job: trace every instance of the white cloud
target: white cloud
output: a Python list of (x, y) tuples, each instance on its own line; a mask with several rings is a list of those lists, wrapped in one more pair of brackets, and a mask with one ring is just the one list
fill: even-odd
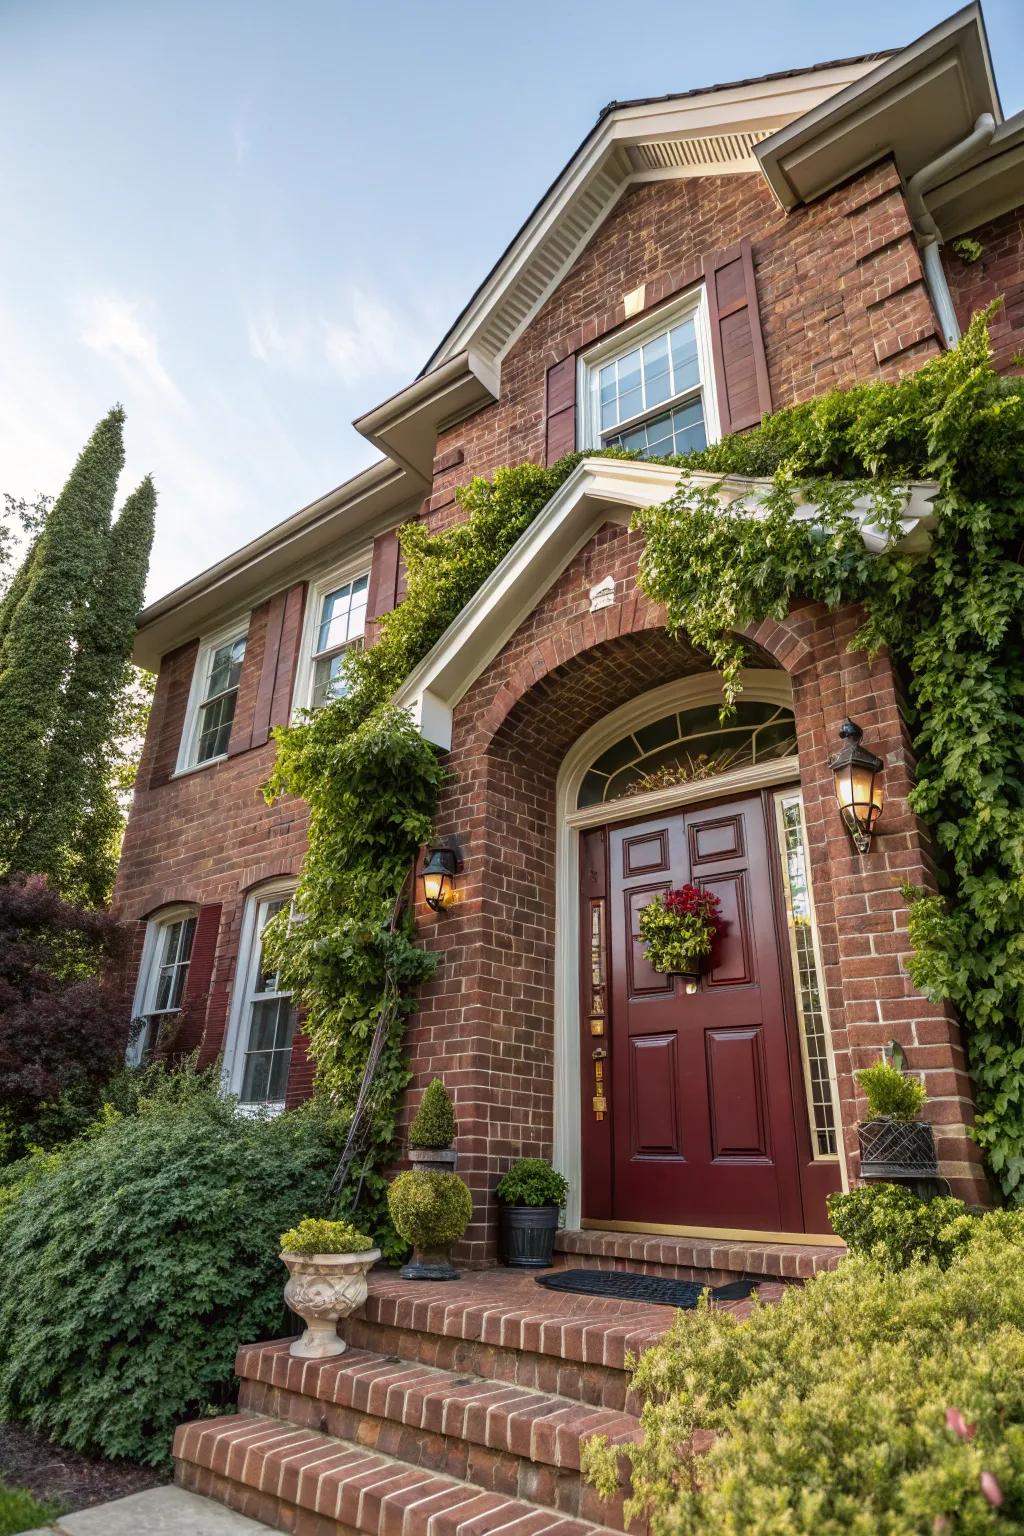
[(349, 381), (360, 381), (385, 375), (412, 374), (420, 366), (430, 344), (424, 340), (425, 327), (421, 317), (398, 311), (378, 296), (354, 285), (348, 295), (345, 320), (322, 320), (322, 343), (325, 356), (335, 370)]
[(84, 345), (100, 356), (113, 360), (123, 366), (132, 375), (144, 379), (159, 393), (180, 404), (184, 403), (183, 397), (161, 361), (156, 335), (141, 319), (140, 303), (113, 294), (92, 296), (83, 306), (84, 327), (79, 338)]
[(303, 316), (296, 315), (283, 322), (273, 304), (266, 303), (246, 318), (246, 328), (250, 355), (259, 361), (269, 365), (278, 364), (293, 368), (301, 368), (307, 364), (311, 350), (312, 326)]

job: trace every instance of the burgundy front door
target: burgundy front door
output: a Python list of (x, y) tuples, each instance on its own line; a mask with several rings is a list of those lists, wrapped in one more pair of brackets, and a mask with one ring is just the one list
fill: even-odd
[[(593, 1128), (591, 1144), (603, 1142), (609, 1218), (623, 1222), (785, 1231), (807, 1230), (801, 1194), (802, 1142), (807, 1139), (800, 1070), (795, 1071), (792, 1014), (786, 1004), (776, 905), (776, 848), (769, 834), (770, 797), (756, 793), (602, 829), (607, 899), (607, 1029), (600, 1042), (585, 1035), (585, 1046), (605, 1050), (606, 1113), (597, 1118), (585, 1093), (584, 1115), (607, 1123)], [(720, 898), (725, 925), (695, 991), (688, 991), (685, 979), (654, 972), (638, 932), (638, 913), (655, 895), (690, 881)]]

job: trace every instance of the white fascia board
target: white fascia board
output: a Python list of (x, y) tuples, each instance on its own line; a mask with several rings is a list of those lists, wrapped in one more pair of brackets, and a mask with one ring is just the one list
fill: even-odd
[[(394, 703), (409, 710), (423, 736), (446, 751), (451, 748), (453, 709), (599, 527), (610, 521), (628, 523), (636, 510), (666, 502), (682, 484), (715, 491), (723, 510), (757, 514), (773, 481), (693, 473), (685, 476), (671, 466), (603, 458), (583, 459), (395, 694)], [(907, 487), (901, 523), (900, 547), (912, 550), (926, 545), (932, 518), (931, 501), (938, 489), (934, 483), (919, 482)], [(873, 502), (869, 494), (856, 499), (851, 514), (859, 521), (866, 547), (878, 551), (886, 545), (883, 532), (872, 522)], [(818, 508), (797, 496), (797, 518), (811, 520)]]

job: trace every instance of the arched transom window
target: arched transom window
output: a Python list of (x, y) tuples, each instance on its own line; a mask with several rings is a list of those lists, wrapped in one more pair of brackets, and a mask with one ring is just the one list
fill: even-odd
[(783, 705), (740, 699), (734, 715), (724, 724), (720, 723), (718, 704), (674, 711), (623, 736), (596, 759), (583, 778), (577, 804), (582, 808), (684, 783), (702, 780), (736, 769), (795, 755), (797, 748), (793, 711)]

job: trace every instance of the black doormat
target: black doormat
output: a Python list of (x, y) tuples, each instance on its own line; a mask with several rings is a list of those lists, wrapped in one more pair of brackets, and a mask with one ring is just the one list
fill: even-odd
[[(710, 1288), (698, 1282), (676, 1280), (626, 1271), (603, 1271), (577, 1269), (553, 1272), (536, 1278), (537, 1283), (550, 1289), (616, 1299), (633, 1300), (690, 1309), (695, 1308), (703, 1291)], [(730, 1301), (748, 1298), (757, 1282), (745, 1279), (709, 1289), (713, 1301)]]

